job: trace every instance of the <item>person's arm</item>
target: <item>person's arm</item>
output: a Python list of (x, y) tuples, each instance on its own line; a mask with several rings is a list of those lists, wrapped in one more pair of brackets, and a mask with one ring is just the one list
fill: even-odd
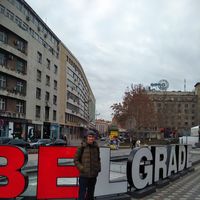
[(83, 147), (78, 147), (77, 151), (74, 158), (74, 162), (75, 166), (80, 170), (78, 171), (83, 171), (83, 167), (84, 168), (81, 162), (82, 157), (81, 159), (82, 155), (82, 149), (81, 148)]

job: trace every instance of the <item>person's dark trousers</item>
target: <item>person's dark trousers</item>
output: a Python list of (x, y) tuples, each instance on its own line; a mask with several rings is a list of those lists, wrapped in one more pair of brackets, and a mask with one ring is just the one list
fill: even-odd
[(78, 200), (94, 200), (94, 192), (97, 179), (96, 177), (90, 178), (84, 177), (80, 177), (79, 180), (79, 196)]

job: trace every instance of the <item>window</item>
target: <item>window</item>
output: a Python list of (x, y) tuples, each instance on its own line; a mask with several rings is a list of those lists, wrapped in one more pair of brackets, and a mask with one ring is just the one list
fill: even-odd
[(28, 31), (28, 25), (24, 22), (23, 21), (22, 28), (23, 30)]
[(37, 81), (41, 82), (41, 77), (42, 75), (40, 70), (37, 70)]
[(24, 109), (24, 105), (23, 102), (19, 101), (16, 103), (16, 112), (21, 113), (23, 113)]
[(45, 109), (45, 121), (49, 121), (49, 107), (46, 106)]
[(57, 90), (57, 82), (58, 81), (54, 80), (54, 89)]
[(4, 43), (7, 43), (7, 36), (5, 32), (0, 31), (0, 41)]
[(5, 88), (6, 86), (6, 77), (2, 75), (0, 75), (0, 88)]
[(10, 20), (14, 21), (14, 14), (9, 10), (7, 10), (6, 15)]
[(50, 96), (49, 92), (46, 92), (45, 96), (45, 100), (48, 101), (49, 101)]
[(33, 29), (29, 28), (29, 31), (32, 37), (34, 38), (35, 33)]
[(187, 120), (185, 123), (185, 126), (189, 125), (188, 124)]
[(36, 118), (40, 118), (40, 110), (41, 110), (40, 106), (36, 106), (36, 109), (35, 114)]
[(5, 99), (1, 98), (0, 99), (0, 110), (5, 110), (5, 107), (6, 103)]
[(57, 96), (55, 94), (53, 97), (53, 104), (56, 105), (57, 105)]
[(54, 73), (57, 74), (58, 67), (56, 66), (58, 65), (54, 65)]
[(22, 73), (24, 73), (25, 69), (25, 63), (19, 60), (17, 60), (16, 63), (16, 71)]
[(39, 40), (40, 37), (39, 36), (37, 33), (34, 33), (34, 36), (36, 40)]
[(19, 17), (15, 16), (15, 22), (20, 28), (22, 24), (22, 21)]
[(5, 10), (5, 7), (0, 4), (0, 13), (4, 14)]
[(41, 99), (41, 89), (40, 88), (36, 88), (36, 97), (37, 99)]
[(18, 50), (24, 53), (25, 51), (25, 43), (24, 42), (19, 40), (15, 40), (15, 45)]
[(50, 64), (51, 64), (49, 59), (45, 60), (47, 61), (47, 68), (50, 69)]
[(47, 74), (46, 76), (46, 85), (49, 86), (50, 86), (50, 78)]
[(38, 63), (42, 63), (42, 54), (39, 52), (37, 52), (37, 59)]
[(23, 91), (23, 83), (21, 81), (17, 81), (16, 84), (16, 91), (21, 92)]
[(4, 54), (0, 53), (0, 65), (4, 65), (5, 67), (6, 63), (6, 58)]
[(15, 4), (18, 9), (21, 10), (22, 6), (20, 2), (16, 1), (15, 0)]
[(72, 78), (74, 74), (72, 70), (68, 68), (68, 73)]
[(57, 111), (53, 110), (53, 120), (56, 121), (56, 112)]

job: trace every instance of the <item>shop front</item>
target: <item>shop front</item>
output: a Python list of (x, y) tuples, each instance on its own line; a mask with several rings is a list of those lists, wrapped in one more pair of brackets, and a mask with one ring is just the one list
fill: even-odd
[(43, 123), (38, 121), (32, 121), (32, 123), (29, 123), (27, 129), (27, 140), (32, 141), (42, 138), (43, 138)]
[(18, 138), (21, 138), (26, 139), (26, 129), (28, 122), (27, 120), (23, 119), (12, 118), (6, 117), (1, 116), (0, 119), (0, 137)]
[(50, 138), (52, 139), (56, 139), (60, 138), (60, 135), (59, 132), (60, 134), (59, 129), (60, 129), (59, 124), (51, 124), (50, 129)]

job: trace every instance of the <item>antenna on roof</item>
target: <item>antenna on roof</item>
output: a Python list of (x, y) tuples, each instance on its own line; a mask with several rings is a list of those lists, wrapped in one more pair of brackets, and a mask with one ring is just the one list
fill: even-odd
[(186, 90), (186, 79), (184, 79), (184, 93)]

